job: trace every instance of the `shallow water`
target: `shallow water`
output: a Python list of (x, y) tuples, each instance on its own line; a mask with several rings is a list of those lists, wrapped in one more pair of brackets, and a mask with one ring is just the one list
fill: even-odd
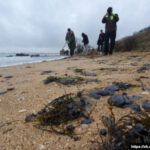
[[(61, 56), (57, 53), (26, 53), (30, 55), (28, 56), (16, 56), (16, 53), (0, 53), (0, 67), (4, 67), (9, 66), (17, 65), (29, 63), (39, 62), (46, 61), (55, 60), (64, 58), (64, 56)], [(35, 55), (37, 54), (41, 56), (37, 57), (31, 57), (31, 55)]]

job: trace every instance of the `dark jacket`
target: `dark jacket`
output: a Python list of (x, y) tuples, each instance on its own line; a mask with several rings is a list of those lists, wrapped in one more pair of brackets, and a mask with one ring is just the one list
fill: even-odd
[(113, 19), (111, 21), (110, 17), (111, 16), (107, 17), (104, 16), (102, 20), (103, 21), (101, 22), (106, 24), (105, 29), (105, 33), (115, 31), (117, 30), (117, 25), (116, 24), (119, 20), (119, 18), (117, 14), (115, 14)]
[(85, 33), (83, 36), (83, 40), (82, 41), (84, 44), (85, 45), (89, 43), (88, 37)]
[(75, 36), (72, 30), (71, 33), (67, 32), (66, 37), (65, 39), (69, 42), (68, 45), (70, 47), (74, 49), (75, 49), (76, 45)]
[(105, 39), (105, 34), (104, 33), (100, 33), (99, 36), (97, 43), (97, 45), (99, 45), (103, 44), (103, 43)]

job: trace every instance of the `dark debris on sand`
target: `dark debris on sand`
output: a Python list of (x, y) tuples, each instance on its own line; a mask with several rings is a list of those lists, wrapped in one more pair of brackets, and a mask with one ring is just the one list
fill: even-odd
[(1, 93), (0, 91), (0, 95), (6, 94), (8, 92), (6, 91), (2, 91)]
[[(147, 123), (150, 119), (145, 117), (141, 119), (141, 115), (147, 115), (142, 110), (150, 111), (150, 106), (149, 101), (144, 101), (141, 109), (139, 104), (134, 103), (135, 100), (143, 100), (142, 97), (134, 95), (129, 97), (124, 91), (130, 88), (136, 86), (131, 84), (120, 82), (113, 82), (112, 85), (108, 86), (103, 89), (92, 90), (85, 94), (83, 92), (79, 92), (76, 94), (67, 94), (57, 98), (48, 104), (40, 111), (36, 114), (37, 115), (33, 114), (26, 116), (25, 121), (28, 122), (32, 121), (38, 123), (34, 126), (43, 130), (57, 133), (58, 134), (66, 135), (75, 138), (75, 128), (83, 124), (89, 124), (95, 121), (90, 115), (93, 109), (91, 109), (93, 106), (93, 102), (96, 102), (96, 100), (90, 99), (88, 95), (95, 99), (99, 99), (103, 96), (109, 96), (108, 101), (110, 108), (114, 106), (122, 108), (130, 108), (135, 111), (134, 116), (130, 115), (124, 116), (118, 121), (116, 120), (111, 108), (111, 116), (110, 117), (104, 116), (102, 118), (103, 123), (107, 129), (100, 130), (99, 135), (106, 138), (103, 142), (103, 144), (99, 144), (100, 147), (105, 150), (113, 150), (113, 147), (115, 148), (114, 150), (121, 150), (120, 147), (126, 147), (126, 145), (129, 142), (127, 136), (133, 142), (137, 141), (137, 140), (141, 141), (145, 140), (145, 142), (150, 142), (147, 138), (149, 134), (150, 123)], [(68, 77), (61, 78), (53, 76), (49, 76), (44, 82), (46, 84), (53, 82), (58, 82), (62, 84), (73, 84), (82, 82), (84, 79), (80, 77)], [(115, 94), (116, 91), (123, 91), (123, 94)], [(142, 135), (144, 131), (146, 135)], [(129, 125), (133, 128), (128, 128)], [(125, 139), (122, 138), (124, 134)], [(139, 139), (139, 133), (141, 134)], [(114, 138), (110, 138), (111, 135)], [(94, 81), (96, 79), (91, 79)], [(109, 139), (109, 143), (107, 143)]]
[(12, 75), (8, 75), (3, 78), (8, 79), (13, 78), (13, 76)]
[(118, 68), (101, 68), (98, 70), (105, 71), (105, 70), (108, 71), (106, 70), (111, 71), (118, 71)]
[(46, 75), (53, 72), (51, 71), (53, 70), (46, 70), (48, 71), (44, 71), (40, 74), (42, 75)]
[(97, 74), (92, 72), (84, 72), (84, 76), (97, 76)]
[(137, 100), (143, 100), (141, 97), (137, 96), (129, 96), (125, 93), (121, 94), (119, 94), (111, 96), (108, 100), (108, 104), (111, 104), (109, 105), (114, 106), (122, 108), (130, 108), (136, 112), (140, 112), (141, 110), (141, 108), (139, 104), (135, 104), (134, 101)]
[(113, 85), (109, 86), (102, 90), (103, 89), (99, 89), (90, 91), (90, 96), (96, 99), (100, 99), (101, 96), (109, 96), (113, 95), (116, 91), (122, 90), (126, 90), (131, 87), (133, 87), (135, 86), (127, 83), (119, 82), (113, 82)]
[(137, 70), (137, 73), (144, 73), (146, 71), (150, 71), (150, 64), (145, 64)]
[(45, 80), (44, 81), (45, 84), (48, 84), (52, 82), (56, 82), (66, 85), (71, 84), (82, 83), (84, 80), (84, 78), (80, 77), (61, 77), (51, 76), (49, 77)]
[[(100, 129), (99, 134), (99, 138), (92, 143), (92, 147), (91, 150), (100, 150), (98, 149), (107, 150), (125, 150), (130, 149), (130, 145), (133, 144), (137, 145), (150, 144), (150, 119), (149, 114), (145, 113), (139, 114), (141, 113), (132, 113), (125, 115), (119, 119), (117, 121), (116, 119), (112, 109), (114, 108), (110, 107), (110, 115), (108, 116), (102, 116), (102, 118), (101, 119), (105, 127), (106, 128)], [(98, 142), (100, 138), (102, 142)]]
[(99, 80), (97, 79), (86, 79), (81, 77), (75, 76), (77, 77), (71, 77), (66, 74), (65, 75), (67, 76), (64, 77), (50, 76), (45, 79), (47, 80), (44, 80), (44, 83), (47, 84), (54, 82), (55, 82), (65, 85), (71, 85), (78, 84), (87, 83), (85, 84), (93, 82), (98, 83), (99, 83)]
[[(101, 141), (101, 143), (99, 139), (95, 140), (92, 144), (92, 149), (90, 150), (97, 150), (101, 149), (106, 150), (124, 150), (129, 149), (131, 144), (137, 144), (135, 145), (144, 144), (150, 144), (150, 102), (149, 100), (145, 100), (141, 97), (139, 96), (134, 95), (132, 96), (128, 96), (127, 93), (124, 93), (122, 94), (111, 95), (108, 99), (110, 114), (109, 116), (102, 116), (102, 118), (101, 119), (105, 127), (105, 128), (99, 130), (99, 134), (98, 134)], [(135, 111), (128, 114), (123, 116), (119, 119), (116, 120), (113, 110), (114, 106), (121, 108), (130, 108)], [(112, 83), (120, 89), (118, 90), (125, 90), (132, 86), (133, 85), (127, 84), (123, 84), (123, 86), (122, 87), (122, 83), (114, 83), (116, 82)], [(139, 104), (135, 104), (134, 101), (136, 100), (143, 100), (142, 105), (142, 109)]]
[[(44, 130), (51, 131), (56, 132), (54, 133), (61, 134), (71, 136), (73, 136), (75, 127), (78, 125), (78, 126), (81, 124), (88, 124), (93, 122), (94, 121), (90, 116), (89, 112), (93, 110), (91, 109), (93, 102), (87, 97), (82, 96), (82, 93), (76, 95), (74, 94), (68, 94), (60, 97), (54, 100), (45, 106), (45, 108), (44, 108), (35, 115), (33, 114), (26, 116), (25, 121), (28, 122), (33, 121), (38, 122), (36, 126), (37, 127)], [(77, 124), (73, 121), (80, 120), (84, 117), (84, 121), (83, 119), (80, 124)]]
[(94, 82), (97, 83), (100, 81), (97, 79), (87, 79), (86, 83)]

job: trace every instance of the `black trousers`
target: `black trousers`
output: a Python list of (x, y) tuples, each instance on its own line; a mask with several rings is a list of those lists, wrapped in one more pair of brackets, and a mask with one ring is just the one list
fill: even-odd
[(102, 42), (99, 46), (98, 44), (98, 52), (102, 52), (103, 54), (104, 48), (104, 44)]
[(68, 46), (70, 50), (70, 56), (73, 56), (74, 55), (75, 45), (73, 44), (69, 44)]
[(113, 32), (106, 32), (105, 35), (105, 47), (104, 54), (107, 55), (108, 53), (111, 54), (113, 53), (113, 51), (115, 44), (116, 35), (116, 31), (111, 31)]

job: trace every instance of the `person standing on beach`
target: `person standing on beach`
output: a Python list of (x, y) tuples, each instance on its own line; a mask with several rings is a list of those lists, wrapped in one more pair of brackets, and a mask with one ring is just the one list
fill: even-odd
[(68, 28), (66, 36), (65, 40), (66, 38), (66, 43), (67, 43), (70, 50), (70, 56), (73, 56), (74, 55), (74, 51), (76, 47), (76, 44), (74, 32), (69, 28)]
[[(102, 21), (102, 23), (106, 24), (105, 27), (105, 46), (104, 53), (106, 56), (109, 52), (110, 55), (112, 55), (115, 44), (116, 35), (117, 27), (117, 23), (119, 20), (118, 14), (113, 14), (113, 8), (111, 7), (110, 6), (107, 10), (107, 12), (103, 18)], [(109, 41), (110, 39), (110, 43), (109, 45)]]
[(88, 51), (88, 46), (89, 42), (88, 37), (85, 33), (82, 33), (81, 35), (83, 39), (82, 41), (84, 45), (84, 52), (87, 53)]
[(103, 54), (104, 49), (103, 51), (104, 46), (105, 34), (102, 29), (101, 31), (100, 29), (100, 32), (99, 37), (97, 42), (98, 48), (98, 52), (102, 52)]

